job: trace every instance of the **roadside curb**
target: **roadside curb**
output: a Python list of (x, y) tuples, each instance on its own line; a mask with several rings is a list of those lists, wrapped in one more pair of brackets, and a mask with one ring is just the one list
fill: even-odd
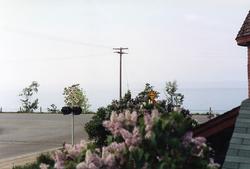
[(38, 156), (43, 153), (47, 153), (52, 152), (61, 148), (62, 147), (56, 147), (58, 148), (54, 148), (45, 150), (39, 152), (35, 152), (31, 153), (18, 156), (9, 158), (3, 159), (0, 160), (0, 169), (11, 169), (15, 166), (20, 165), (24, 165), (28, 163), (31, 163), (35, 161), (37, 157)]

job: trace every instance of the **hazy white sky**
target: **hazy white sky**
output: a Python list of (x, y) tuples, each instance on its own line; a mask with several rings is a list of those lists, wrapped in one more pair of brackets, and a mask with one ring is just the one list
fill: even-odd
[(118, 98), (119, 66), (119, 56), (112, 51), (112, 47), (129, 47), (128, 55), (124, 55), (123, 80), (124, 91), (129, 88), (134, 94), (143, 89), (145, 83), (149, 82), (161, 91), (164, 87), (165, 82), (171, 80), (177, 80), (180, 88), (204, 87), (227, 88), (246, 88), (246, 48), (237, 46), (234, 40), (248, 12), (250, 4), (250, 0), (202, 0), (135, 0), (45, 0), (0, 0), (0, 75), (1, 79), (0, 86), (0, 106), (7, 107), (18, 107), (20, 104), (18, 95), (23, 88), (35, 80), (41, 85), (39, 93), (40, 105), (44, 107), (54, 103), (61, 107), (63, 103), (62, 88), (78, 82), (86, 92), (94, 109), (108, 103), (114, 98)]

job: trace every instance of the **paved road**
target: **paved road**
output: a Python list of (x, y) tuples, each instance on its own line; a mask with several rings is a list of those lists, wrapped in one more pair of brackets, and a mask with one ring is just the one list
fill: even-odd
[[(60, 114), (20, 114), (0, 113), (0, 159), (18, 156), (23, 154), (41, 151), (52, 148), (60, 147), (64, 141), (70, 143), (71, 143), (71, 115), (64, 116)], [(92, 115), (80, 115), (75, 117), (75, 136), (76, 142), (83, 138), (87, 139), (87, 135), (84, 129), (84, 124), (89, 121)]]

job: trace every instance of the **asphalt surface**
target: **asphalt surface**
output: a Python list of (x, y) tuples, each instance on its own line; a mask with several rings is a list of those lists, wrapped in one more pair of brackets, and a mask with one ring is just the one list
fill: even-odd
[[(72, 119), (71, 115), (65, 116), (61, 114), (30, 114), (4, 113), (0, 113), (0, 159), (4, 159), (30, 153), (42, 151), (47, 149), (54, 148), (62, 146), (63, 142), (71, 143), (71, 133)], [(78, 142), (82, 139), (87, 139), (87, 135), (84, 129), (84, 124), (91, 119), (91, 115), (80, 115), (75, 117), (75, 142)]]

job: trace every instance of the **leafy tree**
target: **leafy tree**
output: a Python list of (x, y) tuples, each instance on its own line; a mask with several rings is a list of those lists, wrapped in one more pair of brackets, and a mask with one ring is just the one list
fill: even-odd
[[(106, 140), (108, 136), (110, 133), (103, 127), (102, 122), (105, 120), (109, 119), (110, 115), (112, 111), (115, 111), (119, 113), (124, 111), (125, 110), (135, 111), (142, 115), (145, 110), (149, 111), (154, 110), (152, 109), (157, 108), (159, 112), (164, 113), (168, 113), (172, 111), (173, 111), (173, 106), (168, 104), (169, 103), (165, 100), (158, 100), (159, 93), (158, 92), (153, 90), (153, 86), (147, 83), (145, 86), (144, 90), (138, 94), (135, 98), (132, 98), (131, 93), (130, 91), (127, 91), (122, 99), (118, 100), (113, 100), (112, 103), (105, 108), (98, 109), (97, 113), (92, 118), (87, 124), (86, 122), (85, 129), (88, 134), (89, 138), (90, 139), (95, 140), (95, 141), (98, 147), (99, 146), (106, 145)], [(148, 94), (151, 90), (152, 91), (156, 92), (156, 101), (153, 105), (153, 103), (149, 101), (149, 97)], [(186, 116), (190, 115), (189, 114), (189, 111), (184, 109), (181, 109), (181, 113)]]
[(79, 84), (74, 84), (74, 85), (67, 87), (64, 88), (64, 90), (63, 94), (65, 99), (64, 101), (67, 106), (72, 107), (77, 106), (81, 107), (84, 113), (88, 112), (89, 111), (90, 103), (89, 105), (88, 100), (86, 96), (86, 95), (82, 89), (81, 89)]
[(166, 82), (165, 90), (165, 94), (167, 99), (167, 104), (172, 108), (177, 107), (181, 107), (182, 103), (183, 105), (184, 95), (180, 93), (177, 93), (178, 88), (177, 83), (176, 81), (171, 82), (170, 80), (170, 82)]
[[(131, 93), (129, 90), (125, 93), (124, 97), (119, 100), (113, 100), (111, 104), (109, 106), (108, 104), (108, 109), (110, 109), (112, 111), (122, 112), (124, 110), (133, 110), (140, 111), (143, 109), (151, 110), (154, 106), (149, 100), (149, 96), (148, 95), (150, 91), (154, 91), (152, 86), (148, 83), (146, 83), (145, 86), (144, 90), (139, 93), (135, 98), (132, 98)], [(159, 94), (156, 90), (156, 100), (159, 96)]]
[(47, 108), (48, 112), (54, 113), (58, 113), (59, 111), (56, 105), (55, 104), (51, 104), (49, 108)]
[[(155, 88), (148, 83), (146, 83), (145, 86), (144, 90), (137, 95), (135, 99), (137, 102), (147, 102), (149, 99), (148, 93), (151, 91), (153, 91), (153, 88)], [(156, 92), (156, 98), (160, 97), (159, 96), (159, 92), (154, 91)]]
[(22, 99), (20, 99), (22, 103), (21, 111), (24, 112), (32, 112), (38, 108), (38, 99), (36, 98), (37, 99), (32, 99), (33, 95), (38, 92), (38, 90), (39, 84), (35, 81), (33, 81), (30, 85), (22, 90), (22, 92), (18, 95), (22, 97)]

